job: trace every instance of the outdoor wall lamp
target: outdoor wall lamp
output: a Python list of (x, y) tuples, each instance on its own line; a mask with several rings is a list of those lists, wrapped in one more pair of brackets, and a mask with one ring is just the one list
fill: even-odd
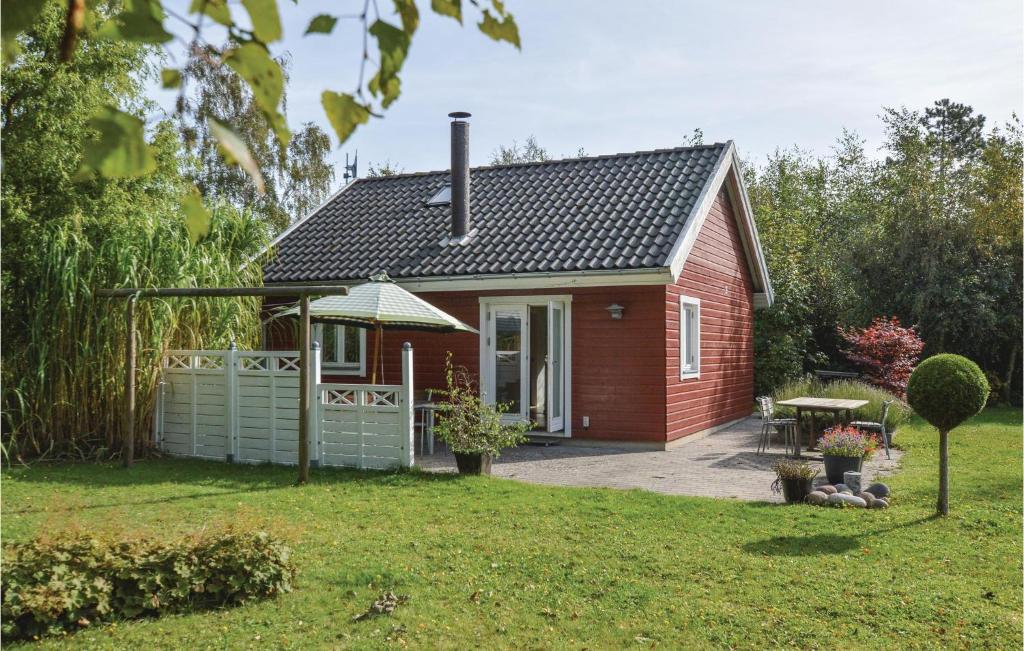
[(617, 320), (621, 320), (624, 312), (624, 306), (614, 303), (606, 308), (610, 314), (611, 318)]

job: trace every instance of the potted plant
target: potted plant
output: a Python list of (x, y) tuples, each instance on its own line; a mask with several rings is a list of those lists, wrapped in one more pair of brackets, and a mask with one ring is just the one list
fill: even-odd
[(818, 448), (822, 452), (825, 471), (828, 481), (833, 484), (842, 483), (844, 473), (848, 471), (861, 472), (863, 460), (871, 455), (877, 450), (879, 442), (877, 436), (868, 434), (854, 427), (848, 426), (837, 426), (825, 430), (824, 435), (818, 439)]
[(808, 462), (789, 459), (783, 459), (775, 462), (771, 466), (777, 476), (771, 487), (774, 492), (782, 492), (785, 502), (790, 503), (802, 503), (807, 495), (811, 492), (813, 481), (818, 473), (817, 469), (811, 466)]
[(499, 404), (492, 405), (484, 402), (474, 387), (470, 374), (463, 367), (453, 368), (450, 352), (446, 361), (446, 389), (434, 391), (444, 399), (438, 406), (438, 417), (434, 429), (435, 435), (446, 443), (455, 456), (459, 474), (490, 474), (493, 459), (499, 456), (502, 449), (515, 446), (526, 440), (525, 432), (533, 426), (530, 422), (504, 423), (501, 419), (509, 405)]

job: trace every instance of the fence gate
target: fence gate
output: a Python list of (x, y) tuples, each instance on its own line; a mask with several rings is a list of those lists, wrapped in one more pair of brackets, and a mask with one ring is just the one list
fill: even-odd
[[(155, 445), (169, 454), (240, 462), (297, 464), (300, 400), (298, 351), (169, 351), (164, 358), (153, 423)], [(373, 385), (321, 383), (320, 349), (316, 346), (311, 353), (309, 434), (310, 458), (312, 464), (377, 469), (413, 466), (413, 425), (412, 348), (406, 343), (402, 358), (402, 385)]]

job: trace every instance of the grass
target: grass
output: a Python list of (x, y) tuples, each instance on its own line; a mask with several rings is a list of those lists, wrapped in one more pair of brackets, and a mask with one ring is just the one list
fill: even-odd
[[(245, 522), (267, 527), (292, 541), (299, 572), (295, 591), (278, 599), (226, 610), (111, 625), (33, 644), (40, 649), (207, 648), (606, 648), (631, 646), (679, 648), (1021, 648), (1022, 459), (1020, 410), (992, 409), (955, 431), (951, 440), (952, 516), (933, 518), (937, 481), (936, 436), (917, 420), (901, 430), (900, 443), (907, 448), (903, 471), (890, 481), (895, 497), (890, 510), (843, 510), (666, 496), (636, 491), (541, 487), (497, 479), (318, 471), (307, 488), (292, 487), (293, 469), (170, 460), (146, 461), (127, 472), (114, 466), (54, 465), (4, 471), (2, 534), (7, 541), (70, 526), (168, 535), (222, 522)], [(360, 622), (351, 621), (385, 588), (410, 597), (393, 615)]]

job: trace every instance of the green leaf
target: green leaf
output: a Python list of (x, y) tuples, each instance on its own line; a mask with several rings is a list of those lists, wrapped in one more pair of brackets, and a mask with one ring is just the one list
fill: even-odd
[(182, 76), (180, 70), (171, 68), (163, 68), (161, 71), (161, 81), (163, 89), (171, 89), (180, 87), (182, 80)]
[(163, 28), (164, 13), (159, 0), (123, 0), (122, 11), (109, 20), (103, 23), (97, 34), (102, 38), (157, 44), (164, 43), (170, 40), (174, 37)]
[(462, 20), (461, 0), (431, 0), (431, 8), (435, 13), (453, 18), (461, 24)]
[(488, 10), (484, 8), (482, 21), (478, 25), (480, 31), (494, 40), (499, 41), (506, 41), (514, 45), (517, 49), (521, 49), (520, 39), (517, 25), (512, 15), (508, 14), (496, 19), (493, 14)]
[(190, 7), (190, 13), (200, 13), (209, 17), (218, 23), (225, 26), (229, 26), (233, 24), (229, 9), (226, 0), (193, 0)]
[(209, 234), (211, 227), (212, 217), (203, 204), (202, 197), (194, 186), (190, 191), (182, 197), (181, 204), (185, 217), (185, 224), (193, 243), (197, 243)]
[(249, 42), (229, 51), (224, 58), (225, 63), (243, 78), (252, 90), (255, 101), (274, 129), (279, 141), (286, 145), (290, 139), (290, 134), (283, 115), (278, 110), (283, 92), (283, 76), (280, 66), (269, 54), (266, 48), (257, 43)]
[(338, 20), (336, 17), (326, 14), (319, 14), (312, 19), (309, 24), (304, 35), (315, 33), (331, 34)]
[(378, 20), (368, 29), (369, 33), (377, 39), (380, 52), (380, 65), (378, 71), (370, 81), (368, 87), (371, 93), (382, 98), (382, 105), (386, 108), (400, 95), (400, 81), (398, 76), (407, 54), (411, 41), (404, 31), (384, 21)]
[(340, 94), (330, 91), (324, 91), (321, 96), (322, 105), (339, 140), (339, 144), (344, 143), (359, 125), (367, 123), (371, 114), (368, 107), (358, 103), (352, 95), (345, 93)]
[(139, 176), (152, 172), (156, 167), (156, 162), (152, 152), (145, 140), (144, 124), (140, 119), (111, 106), (106, 106), (89, 120), (89, 126), (99, 133), (91, 136), (85, 143), (82, 167), (86, 171), (94, 171), (107, 178), (118, 178)]
[(243, 5), (249, 14), (253, 28), (253, 32), (257, 39), (266, 44), (281, 39), (282, 31), (278, 9), (277, 0), (242, 0)]
[(40, 16), (48, 0), (3, 0), (0, 10), (0, 32), (4, 39), (10, 38), (30, 28)]
[(265, 193), (265, 183), (258, 165), (244, 141), (232, 130), (222, 123), (211, 117), (207, 119), (210, 132), (217, 141), (221, 153), (229, 164), (237, 164), (250, 175), (255, 183), (260, 194)]
[(395, 7), (401, 18), (403, 30), (408, 37), (412, 37), (419, 25), (419, 12), (414, 0), (394, 0)]

